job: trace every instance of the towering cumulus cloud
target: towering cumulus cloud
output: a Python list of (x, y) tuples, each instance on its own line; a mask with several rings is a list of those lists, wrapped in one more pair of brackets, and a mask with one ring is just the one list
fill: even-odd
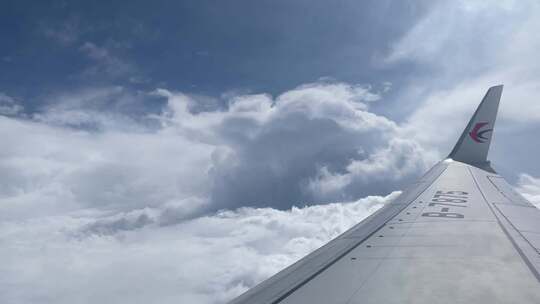
[[(232, 207), (262, 205), (286, 208), (292, 202), (313, 202), (333, 200), (346, 200), (372, 193), (383, 194), (395, 189), (405, 177), (416, 174), (426, 167), (424, 152), (414, 141), (399, 137), (399, 127), (392, 121), (369, 112), (369, 104), (381, 98), (379, 94), (373, 93), (366, 87), (337, 83), (316, 83), (302, 86), (273, 98), (267, 95), (251, 95), (235, 96), (230, 99), (226, 110), (193, 114), (189, 111), (190, 105), (197, 103), (190, 97), (161, 90), (156, 91), (169, 99), (169, 113), (161, 118), (166, 129), (181, 131), (198, 140), (219, 147), (212, 152), (212, 163), (209, 173), (212, 183), (210, 191), (212, 203), (219, 207)], [(407, 159), (401, 159), (398, 152), (407, 152)], [(388, 184), (381, 184), (379, 180), (386, 180)]]
[[(0, 163), (1, 258), (8, 262), (0, 266), (2, 299), (9, 303), (38, 301), (66, 303), (77, 297), (86, 301), (150, 301), (159, 296), (160, 302), (220, 303), (238, 294), (336, 236), (395, 196), (374, 196), (354, 201), (369, 194), (386, 195), (423, 170), (435, 158), (413, 140), (402, 137), (402, 128), (392, 121), (369, 111), (370, 105), (383, 97), (369, 87), (339, 83), (319, 82), (301, 86), (274, 97), (265, 94), (229, 96), (220, 100), (157, 89), (143, 95), (121, 87), (101, 88), (61, 94), (46, 108), (36, 113), (28, 113), (18, 108), (16, 100), (4, 96), (6, 105), (15, 110), (0, 118), (0, 135), (3, 139)], [(134, 115), (132, 109), (147, 101), (160, 102), (165, 106), (152, 114)], [(349, 202), (306, 207), (334, 201)], [(208, 108), (200, 107), (207, 100)]]
[(108, 88), (65, 94), (45, 110), (26, 118), (0, 117), (0, 132), (6, 147), (2, 150), (2, 218), (58, 214), (83, 208), (93, 208), (109, 212), (128, 211), (145, 208), (159, 208), (178, 218), (206, 212), (248, 206), (288, 208), (294, 204), (308, 204), (357, 198), (370, 194), (386, 194), (399, 187), (407, 178), (418, 174), (429, 165), (429, 155), (415, 141), (400, 136), (400, 127), (390, 120), (369, 111), (369, 104), (382, 97), (367, 87), (336, 83), (313, 83), (288, 91), (274, 98), (265, 94), (232, 96), (225, 100), (225, 105), (209, 110), (200, 110), (198, 97), (159, 89), (147, 94), (147, 98), (163, 98), (166, 105), (161, 113), (136, 117), (129, 116), (120, 111), (102, 111), (107, 100), (136, 103), (146, 100), (122, 88)]

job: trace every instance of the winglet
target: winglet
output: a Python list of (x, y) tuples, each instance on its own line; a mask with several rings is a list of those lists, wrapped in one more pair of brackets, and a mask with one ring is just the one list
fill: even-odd
[(459, 139), (452, 151), (448, 157), (454, 160), (474, 165), (488, 164), (487, 157), (498, 109), (500, 99), (503, 87), (502, 85), (490, 87)]

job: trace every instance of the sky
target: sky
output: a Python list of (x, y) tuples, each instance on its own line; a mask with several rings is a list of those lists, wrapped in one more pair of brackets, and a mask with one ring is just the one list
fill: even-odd
[(490, 156), (494, 168), (532, 202), (540, 206), (540, 146), (536, 140), (540, 124), (540, 64), (536, 58), (540, 43), (540, 4), (535, 1), (184, 1), (143, 2), (33, 1), (1, 1), (0, 10), (0, 134), (3, 141), (0, 158), (0, 260), (0, 303), (224, 303), (319, 247), (396, 197), (405, 187), (448, 154), (488, 87), (505, 84)]

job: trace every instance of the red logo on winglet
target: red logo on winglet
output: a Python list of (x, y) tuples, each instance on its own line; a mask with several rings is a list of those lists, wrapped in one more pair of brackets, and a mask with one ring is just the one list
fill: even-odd
[(469, 133), (470, 137), (476, 142), (479, 143), (483, 143), (485, 142), (490, 138), (486, 137), (486, 133), (490, 132), (494, 129), (490, 129), (482, 130), (483, 127), (489, 124), (488, 122), (478, 122), (474, 127)]

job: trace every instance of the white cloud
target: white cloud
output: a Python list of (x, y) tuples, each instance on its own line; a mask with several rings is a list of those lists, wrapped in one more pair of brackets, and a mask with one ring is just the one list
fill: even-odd
[[(290, 205), (340, 200), (347, 201), (373, 193), (385, 194), (404, 185), (450, 149), (488, 86), (502, 82), (506, 85), (501, 112), (503, 125), (521, 122), (540, 123), (540, 108), (535, 99), (540, 93), (537, 51), (540, 46), (538, 4), (530, 1), (481, 2), (449, 1), (439, 3), (396, 44), (385, 62), (390, 65), (405, 61), (429, 71), (398, 92), (396, 99), (419, 106), (402, 124), (371, 112), (372, 103), (382, 101), (391, 84), (385, 84), (382, 93), (373, 92), (369, 86), (324, 81), (300, 86), (274, 97), (268, 94), (229, 94), (223, 97), (227, 107), (206, 109), (200, 105), (211, 98), (157, 88), (153, 93), (132, 92), (122, 87), (93, 88), (54, 95), (42, 112), (24, 118), (23, 109), (13, 98), (0, 93), (0, 135), (3, 140), (0, 161), (0, 258), (7, 263), (0, 264), (0, 300), (4, 303), (37, 302), (71, 303), (76, 299), (84, 303), (105, 302), (220, 303), (230, 299), (334, 237), (397, 195), (370, 197), (353, 202), (290, 209)], [(114, 55), (114, 48), (87, 42), (78, 49), (92, 62), (85, 75), (138, 78), (135, 67)], [(522, 174), (517, 189), (537, 205), (540, 197), (540, 182), (533, 176)], [(164, 111), (136, 116), (123, 109), (146, 103), (151, 98), (166, 99)], [(47, 35), (67, 45), (80, 40), (68, 26), (64, 32), (50, 31)], [(234, 209), (243, 206), (269, 207)], [(532, 132), (523, 138), (536, 138)]]
[(516, 151), (529, 151), (529, 155), (538, 154), (540, 147), (529, 138), (535, 138), (540, 120), (540, 108), (537, 99), (540, 94), (540, 66), (537, 59), (537, 51), (540, 44), (540, 38), (536, 30), (540, 25), (540, 4), (536, 1), (443, 1), (437, 3), (405, 36), (395, 43), (387, 59), (389, 65), (406, 62), (415, 66), (417, 73), (396, 97), (401, 102), (412, 106), (415, 110), (407, 118), (402, 127), (406, 137), (413, 138), (423, 146), (437, 149), (442, 157), (449, 151), (489, 86), (505, 84), (491, 155), (496, 166), (509, 167), (518, 172), (537, 173), (538, 168), (530, 165), (533, 160)]
[(109, 51), (104, 48), (96, 46), (94, 43), (90, 42), (85, 42), (79, 49), (88, 56), (88, 57), (97, 61), (102, 60), (109, 60), (111, 56), (109, 53)]
[(126, 76), (129, 79), (134, 79), (138, 77), (137, 72), (137, 68), (132, 64), (111, 53), (111, 50), (105, 47), (101, 47), (92, 42), (87, 41), (78, 49), (89, 58), (96, 63), (87, 68), (81, 74), (86, 77), (93, 76), (100, 76), (104, 75), (113, 78), (118, 78)]
[[(214, 151), (214, 161), (211, 173), (213, 180), (212, 198), (217, 205), (227, 207), (231, 202), (237, 206), (258, 204), (262, 201), (271, 204), (287, 201), (314, 201), (344, 199), (366, 195), (368, 189), (377, 193), (387, 193), (395, 188), (398, 183), (420, 173), (433, 159), (412, 140), (400, 137), (400, 127), (392, 121), (369, 111), (369, 103), (382, 97), (369, 91), (369, 87), (337, 83), (315, 83), (301, 86), (273, 98), (267, 94), (230, 96), (228, 109), (224, 110), (194, 113), (190, 110), (198, 101), (191, 96), (160, 89), (153, 93), (168, 98), (168, 108), (164, 115), (158, 118), (166, 130), (220, 147)], [(364, 172), (357, 171), (352, 177), (340, 178), (341, 171), (348, 170), (348, 165), (375, 156), (381, 161), (363, 162)], [(320, 175), (326, 175), (325, 183), (334, 185), (332, 191), (326, 191), (322, 185), (316, 185), (310, 181)], [(388, 188), (382, 189), (372, 186), (374, 181), (389, 180)], [(399, 161), (397, 153), (406, 150), (410, 158), (408, 162)], [(399, 174), (394, 176), (390, 173), (398, 166), (400, 170)], [(368, 171), (370, 166), (378, 166), (377, 170)], [(340, 179), (340, 184), (328, 179)], [(351, 193), (347, 188), (356, 188)]]
[[(47, 107), (27, 118), (0, 117), (0, 133), (6, 146), (1, 153), (0, 164), (2, 168), (0, 194), (0, 217), (5, 219), (26, 218), (61, 214), (87, 208), (117, 212), (128, 212), (139, 208), (165, 206), (178, 220), (211, 210), (247, 206), (271, 206), (287, 208), (296, 203), (348, 200), (370, 194), (385, 194), (399, 187), (410, 178), (424, 170), (430, 161), (429, 154), (412, 140), (400, 136), (400, 127), (389, 119), (369, 112), (369, 103), (382, 97), (371, 92), (368, 86), (321, 82), (301, 86), (273, 98), (268, 94), (230, 96), (227, 109), (193, 112), (198, 97), (160, 89), (150, 94), (130, 91), (121, 87), (109, 87), (76, 91), (51, 96)], [(166, 98), (166, 107), (162, 113), (137, 117), (125, 113), (152, 98)], [(381, 179), (387, 181), (384, 188), (376, 188)], [(405, 161), (400, 155), (405, 152), (409, 158)]]
[[(454, 76), (458, 74), (462, 76), (499, 67), (493, 63), (505, 60), (515, 61), (516, 57), (510, 56), (509, 52), (529, 53), (518, 49), (514, 43), (519, 41), (525, 43), (528, 50), (531, 41), (523, 41), (520, 35), (527, 26), (531, 26), (537, 13), (538, 5), (537, 1), (499, 1), (495, 2), (475, 1), (460, 1), (441, 1), (435, 4), (427, 14), (399, 40), (394, 45), (392, 51), (386, 60), (391, 63), (403, 60), (416, 62), (434, 67)], [(526, 30), (526, 38), (531, 39), (530, 30)]]
[(334, 195), (351, 185), (356, 185), (355, 181), (359, 181), (364, 184), (373, 183), (395, 181), (411, 178), (411, 173), (424, 172), (428, 170), (430, 165), (434, 163), (439, 159), (437, 154), (423, 149), (419, 144), (413, 141), (396, 138), (389, 140), (388, 146), (383, 147), (376, 150), (367, 158), (360, 160), (353, 160), (348, 164), (344, 173), (330, 173), (326, 167), (321, 168), (319, 175), (315, 178), (311, 179), (309, 185), (310, 190), (322, 197), (330, 195)]
[(169, 121), (192, 129), (205, 129), (235, 119), (252, 119), (259, 123), (264, 123), (271, 119), (277, 120), (293, 113), (299, 113), (311, 119), (323, 118), (332, 120), (344, 126), (361, 130), (368, 130), (373, 128), (382, 129), (391, 129), (397, 127), (393, 122), (383, 117), (368, 112), (368, 104), (381, 98), (379, 94), (372, 93), (369, 86), (352, 85), (343, 83), (313, 83), (300, 86), (294, 89), (285, 92), (274, 99), (270, 96), (265, 94), (231, 96), (229, 102), (229, 110), (224, 112), (216, 111), (193, 114), (189, 108), (198, 102), (186, 94), (160, 89), (156, 90), (154, 94), (167, 97), (169, 101)]
[(525, 197), (526, 199), (540, 209), (540, 179), (527, 174), (520, 174), (516, 189), (519, 193)]
[(20, 104), (13, 98), (11, 96), (7, 95), (4, 93), (0, 92), (0, 115), (12, 116), (21, 114), (21, 113), (24, 109), (24, 107)]
[(0, 131), (5, 145), (2, 151), (0, 160), (2, 187), (0, 188), (1, 218), (15, 218), (54, 214), (82, 208), (98, 208), (122, 210), (158, 205), (183, 199), (191, 196), (200, 197), (207, 195), (201, 188), (208, 182), (205, 171), (209, 169), (212, 150), (208, 145), (189, 141), (183, 138), (159, 132), (155, 133), (142, 133), (114, 131), (98, 133), (51, 126), (26, 120), (13, 119), (0, 116)]
[(84, 31), (82, 31), (79, 25), (79, 20), (76, 18), (70, 17), (62, 23), (55, 26), (51, 26), (46, 24), (41, 24), (40, 27), (46, 37), (50, 38), (60, 44), (60, 45), (67, 46), (74, 44), (78, 40), (80, 36)]
[(60, 303), (72, 303), (76, 298), (79, 303), (150, 303), (223, 303), (254, 285), (335, 237), (398, 195), (394, 193), (387, 197), (368, 197), (351, 203), (338, 203), (285, 210), (243, 208), (236, 211), (227, 211), (186, 221), (179, 225), (159, 225), (160, 211), (145, 209), (127, 214), (110, 216), (94, 212), (80, 212), (76, 214), (45, 217), (20, 221), (4, 221), (0, 223), (1, 260), (9, 262), (0, 264), (0, 298), (3, 303), (49, 302)]
[[(352, 203), (334, 204), (289, 209), (293, 205), (352, 200), (370, 193), (389, 193), (423, 168), (426, 153), (412, 140), (400, 137), (400, 127), (394, 122), (369, 111), (369, 104), (381, 96), (371, 93), (368, 87), (338, 83), (314, 83), (296, 88), (275, 97), (265, 94), (231, 96), (225, 109), (194, 112), (199, 97), (163, 90), (148, 94), (130, 92), (120, 87), (93, 89), (57, 94), (41, 112), (25, 117), (0, 116), (0, 133), (4, 147), (0, 153), (0, 258), (10, 262), (0, 265), (0, 301), (4, 303), (33, 302), (73, 302), (76, 298), (83, 302), (153, 302), (220, 303), (238, 294), (331, 239), (372, 212), (393, 197), (369, 197)], [(166, 99), (165, 111), (142, 117), (127, 116), (123, 108), (152, 98)], [(327, 174), (326, 184), (333, 183), (330, 192), (316, 191), (308, 184), (322, 174)], [(216, 212), (220, 209), (233, 210), (241, 206), (269, 207)], [(404, 160), (397, 155), (406, 151), (411, 159)], [(379, 181), (386, 181), (384, 190), (376, 187)]]

